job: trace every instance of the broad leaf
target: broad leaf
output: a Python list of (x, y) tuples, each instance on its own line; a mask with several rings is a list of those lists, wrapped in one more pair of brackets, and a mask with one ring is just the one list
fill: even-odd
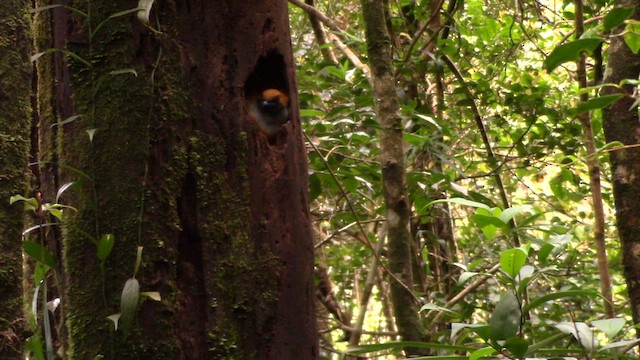
[(596, 320), (591, 322), (593, 326), (602, 331), (606, 334), (608, 338), (612, 339), (616, 336), (624, 326), (626, 322), (623, 318), (613, 318), (609, 319)]
[(519, 329), (521, 321), (521, 314), (520, 305), (518, 300), (514, 293), (509, 291), (510, 292), (505, 293), (496, 306), (489, 323), (491, 332), (490, 333), (491, 339), (495, 341), (504, 340), (516, 335)]
[(602, 109), (614, 103), (625, 96), (621, 94), (614, 94), (612, 95), (606, 95), (589, 99), (587, 102), (581, 103), (577, 106), (576, 115), (586, 112), (598, 109)]
[(624, 23), (627, 18), (633, 14), (635, 7), (618, 7), (609, 11), (604, 17), (603, 22), (604, 30), (608, 31)]
[(51, 268), (55, 267), (54, 259), (52, 254), (49, 249), (45, 247), (38, 243), (30, 241), (23, 241), (23, 249), (25, 253), (37, 261)]
[(500, 256), (500, 265), (503, 271), (508, 274), (510, 278), (515, 279), (518, 274), (523, 266), (526, 262), (527, 257), (525, 252), (519, 248), (514, 248), (503, 251)]
[(578, 60), (581, 53), (586, 52), (591, 53), (602, 41), (601, 39), (591, 38), (585, 38), (572, 41), (561, 45), (555, 48), (544, 61), (544, 67), (548, 72), (552, 72), (557, 67), (566, 62)]

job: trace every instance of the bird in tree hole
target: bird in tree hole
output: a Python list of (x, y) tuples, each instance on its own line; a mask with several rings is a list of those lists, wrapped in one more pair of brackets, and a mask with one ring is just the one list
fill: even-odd
[(279, 90), (270, 88), (263, 91), (254, 97), (249, 97), (247, 101), (248, 102), (249, 114), (256, 127), (269, 138), (273, 137), (279, 132), (281, 128), (289, 119), (289, 112), (288, 108), (289, 102), (289, 98), (286, 94)]

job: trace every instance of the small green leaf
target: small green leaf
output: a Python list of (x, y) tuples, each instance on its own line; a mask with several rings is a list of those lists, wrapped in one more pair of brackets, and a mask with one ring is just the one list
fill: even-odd
[(490, 333), (491, 339), (495, 341), (504, 340), (516, 335), (519, 329), (521, 321), (521, 313), (520, 304), (514, 293), (509, 291), (503, 295), (503, 296), (496, 306), (489, 323), (491, 332)]
[(586, 52), (591, 53), (602, 41), (602, 39), (592, 38), (585, 38), (572, 41), (561, 45), (555, 48), (544, 61), (544, 68), (550, 73), (557, 67), (566, 62), (578, 60), (581, 53)]
[(303, 117), (321, 117), (325, 116), (325, 112), (321, 110), (313, 109), (300, 109), (300, 116)]
[(466, 271), (462, 273), (458, 279), (457, 284), (460, 285), (464, 284), (467, 280), (479, 274), (478, 272), (472, 272)]
[(474, 351), (470, 354), (469, 359), (470, 360), (477, 360), (485, 356), (491, 355), (495, 353), (497, 351), (492, 347), (485, 347)]
[(556, 292), (552, 293), (541, 296), (533, 300), (524, 306), (523, 311), (527, 312), (549, 301), (563, 298), (572, 297), (588, 296), (593, 297), (600, 297), (600, 294), (598, 292), (589, 290), (571, 290), (567, 291)]
[(505, 223), (509, 223), (509, 222), (512, 218), (526, 210), (528, 208), (525, 206), (514, 206), (516, 207), (511, 207), (504, 210), (502, 212), (499, 216), (499, 219)]
[(625, 42), (632, 52), (636, 55), (640, 49), (640, 24), (633, 22), (627, 21), (627, 24), (625, 28), (624, 34), (624, 38)]
[(134, 278), (129, 278), (124, 286), (121, 297), (121, 311), (119, 319), (121, 326), (125, 333), (129, 333), (128, 332), (134, 319), (137, 308), (139, 302), (140, 292), (139, 284), (138, 280)]
[(457, 314), (456, 312), (451, 310), (434, 304), (429, 303), (422, 306), (419, 311), (420, 312), (427, 310), (433, 310), (446, 312), (452, 314)]
[(517, 358), (523, 358), (527, 351), (529, 346), (528, 342), (524, 339), (517, 337), (509, 337), (505, 342), (503, 346), (513, 354)]
[(103, 234), (99, 240), (97, 246), (97, 256), (99, 260), (104, 261), (108, 257), (111, 252), (115, 242), (115, 236), (112, 234)]
[(55, 267), (54, 259), (52, 254), (49, 249), (43, 246), (38, 243), (30, 241), (23, 241), (23, 249), (25, 253), (37, 261), (51, 268)]
[(608, 12), (605, 16), (603, 20), (604, 30), (608, 31), (624, 23), (627, 18), (633, 14), (635, 7), (616, 7)]
[(488, 206), (482, 203), (469, 200), (462, 198), (449, 198), (451, 199), (446, 199), (436, 200), (429, 203), (424, 207), (428, 207), (433, 205), (440, 203), (451, 203), (478, 208), (482, 208), (488, 210), (492, 209)]
[(35, 211), (38, 207), (39, 205), (37, 200), (33, 197), (29, 198), (25, 198), (24, 196), (20, 195), (14, 195), (10, 197), (9, 204), (11, 205), (19, 201), (24, 201), (25, 210), (31, 211)]
[(578, 104), (576, 111), (576, 115), (586, 112), (598, 109), (602, 109), (614, 103), (625, 96), (621, 94), (614, 94), (612, 95), (606, 95), (589, 99), (589, 101)]
[(609, 319), (596, 320), (591, 322), (593, 326), (602, 331), (606, 334), (608, 338), (612, 339), (617, 335), (624, 326), (626, 322), (623, 318), (611, 318)]
[(514, 248), (503, 251), (500, 256), (500, 265), (503, 271), (507, 273), (513, 280), (517, 276), (520, 270), (526, 262), (527, 257), (525, 252), (519, 248)]

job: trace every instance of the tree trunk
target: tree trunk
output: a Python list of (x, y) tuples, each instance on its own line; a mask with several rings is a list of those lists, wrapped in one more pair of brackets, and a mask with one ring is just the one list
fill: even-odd
[(31, 125), (31, 109), (30, 98), (32, 70), (29, 59), (31, 51), (29, 3), (21, 0), (5, 0), (0, 3), (0, 66), (0, 131), (0, 302), (2, 310), (0, 316), (0, 359), (21, 359), (26, 327), (22, 310), (22, 250), (21, 243), (25, 212), (20, 204), (9, 205), (9, 199), (13, 195), (26, 193), (28, 186), (27, 165), (29, 157), (29, 136)]
[[(388, 227), (388, 249), (389, 269), (396, 278), (390, 280), (391, 292), (394, 314), (401, 339), (407, 341), (423, 341), (425, 332), (419, 317), (417, 304), (410, 288), (413, 284), (411, 253), (410, 245), (412, 240), (409, 229), (410, 209), (406, 191), (405, 168), (403, 145), (403, 127), (399, 112), (399, 105), (395, 90), (391, 58), (390, 38), (385, 25), (383, 4), (381, 0), (362, 0), (366, 40), (372, 75), (374, 96), (377, 116), (381, 125), (381, 160), (383, 183), (383, 189)], [(417, 349), (409, 349), (408, 354), (417, 354), (421, 352)]]
[[(53, 122), (74, 119), (54, 127), (56, 143), (51, 141), (43, 153), (59, 158), (55, 173), (44, 172), (42, 177), (58, 176), (58, 185), (77, 180), (79, 189), (65, 194), (61, 201), (78, 209), (65, 215), (63, 253), (66, 284), (65, 297), (70, 359), (88, 359), (100, 354), (109, 359), (157, 358), (194, 359), (316, 359), (318, 354), (312, 278), (313, 250), (308, 209), (305, 148), (301, 136), (286, 1), (237, 2), (229, 1), (154, 2), (147, 27), (132, 13), (119, 13), (130, 8), (131, 2), (72, 2), (73, 12), (58, 7), (39, 17), (39, 52), (51, 47), (67, 49), (39, 59), (39, 98), (54, 104), (52, 114), (41, 125), (42, 132), (50, 130)], [(145, 301), (139, 308), (130, 332), (123, 332), (124, 322), (116, 332), (106, 316), (120, 312), (120, 298), (124, 283), (133, 275), (137, 246), (144, 247), (138, 279), (142, 291), (160, 292), (161, 302)], [(285, 93), (290, 100), (288, 121), (274, 133), (263, 134), (249, 117), (254, 97), (271, 88)], [(106, 234), (115, 235), (115, 246), (102, 267), (94, 243)]]
[[(626, 96), (608, 108), (603, 110), (603, 127), (607, 142), (618, 141), (631, 147), (618, 149), (610, 153), (610, 158), (613, 176), (613, 190), (617, 220), (617, 225), (622, 247), (622, 258), (634, 323), (640, 323), (640, 259), (637, 255), (640, 242), (638, 235), (640, 228), (640, 202), (638, 198), (640, 191), (640, 149), (635, 146), (640, 142), (640, 127), (637, 108), (631, 108), (635, 98)], [(625, 79), (637, 79), (640, 72), (640, 56), (633, 54), (624, 41), (623, 36), (613, 36), (610, 43), (607, 65), (603, 82), (616, 84)], [(636, 0), (624, 0), (616, 2), (616, 6), (626, 7), (637, 6), (633, 18), (640, 19), (640, 2)], [(626, 85), (622, 90), (612, 87), (606, 87), (602, 90), (603, 95), (623, 92), (627, 95), (633, 94), (634, 89), (632, 85)], [(623, 29), (618, 29), (618, 33)]]

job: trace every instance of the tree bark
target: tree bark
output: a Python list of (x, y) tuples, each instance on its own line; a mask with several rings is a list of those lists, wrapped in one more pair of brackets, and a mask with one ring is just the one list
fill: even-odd
[[(622, 248), (622, 259), (634, 323), (640, 323), (640, 258), (638, 254), (640, 247), (640, 240), (637, 235), (640, 230), (640, 202), (638, 198), (640, 191), (640, 150), (637, 146), (640, 142), (640, 127), (637, 108), (631, 108), (635, 98), (629, 96), (625, 96), (610, 107), (603, 109), (603, 128), (607, 142), (617, 141), (630, 146), (614, 150), (610, 154), (610, 158), (613, 176), (613, 190), (616, 212), (618, 230)], [(637, 79), (640, 72), (640, 56), (632, 53), (622, 36), (613, 36), (608, 51), (608, 58), (603, 82), (616, 84), (625, 79)], [(633, 93), (634, 89), (633, 85), (625, 85), (622, 90), (612, 87), (604, 87), (602, 95), (618, 93), (629, 95)], [(616, 6), (624, 7), (637, 6), (633, 18), (640, 19), (640, 2), (636, 0), (622, 0), (616, 2)], [(616, 33), (620, 33), (623, 29), (617, 29)]]
[(26, 333), (26, 324), (22, 310), (22, 238), (21, 234), (25, 224), (25, 213), (20, 203), (9, 206), (9, 200), (12, 195), (20, 194), (25, 195), (28, 189), (29, 138), (31, 125), (31, 105), (30, 100), (32, 69), (29, 59), (31, 54), (30, 21), (29, 15), (30, 3), (19, 0), (8, 0), (0, 2), (0, 71), (0, 137), (0, 302), (2, 310), (0, 317), (0, 359), (22, 359), (22, 349)]
[[(78, 180), (80, 188), (62, 199), (78, 210), (65, 218), (63, 248), (70, 359), (88, 359), (99, 354), (111, 359), (155, 358), (196, 359), (314, 359), (318, 356), (312, 276), (313, 250), (308, 209), (306, 157), (301, 134), (286, 1), (239, 2), (231, 0), (212, 3), (207, 1), (154, 3), (148, 28), (132, 14), (113, 17), (131, 6), (130, 2), (72, 2), (73, 12), (58, 7), (39, 21), (40, 52), (51, 46), (65, 51), (41, 58), (40, 99), (52, 99), (55, 117), (44, 120), (41, 129), (79, 114), (77, 119), (56, 127), (58, 143), (49, 142), (44, 154), (55, 153), (59, 162), (54, 175), (47, 173), (42, 177), (58, 176), (60, 184)], [(163, 300), (142, 302), (129, 335), (116, 331), (106, 317), (119, 312), (122, 286), (132, 276), (137, 246), (144, 246), (139, 279), (141, 290), (159, 292)], [(273, 137), (261, 133), (249, 118), (250, 98), (272, 87), (289, 96), (289, 119)], [(115, 245), (102, 270), (94, 242), (105, 234), (115, 234)]]
[[(394, 314), (401, 339), (407, 341), (417, 341), (424, 340), (425, 331), (418, 314), (418, 308), (413, 295), (408, 288), (412, 286), (413, 280), (410, 244), (412, 240), (409, 229), (410, 209), (406, 189), (404, 152), (402, 139), (403, 133), (403, 126), (399, 113), (399, 105), (395, 89), (391, 59), (390, 38), (385, 25), (383, 4), (381, 0), (362, 0), (367, 46), (373, 82), (373, 94), (376, 107), (376, 112), (381, 128), (381, 153), (380, 160), (382, 168), (384, 201), (386, 206), (386, 216), (388, 225), (388, 249), (389, 269), (397, 278), (390, 282)], [(408, 354), (420, 354), (419, 349), (407, 349)], [(403, 281), (401, 285), (397, 280)]]

